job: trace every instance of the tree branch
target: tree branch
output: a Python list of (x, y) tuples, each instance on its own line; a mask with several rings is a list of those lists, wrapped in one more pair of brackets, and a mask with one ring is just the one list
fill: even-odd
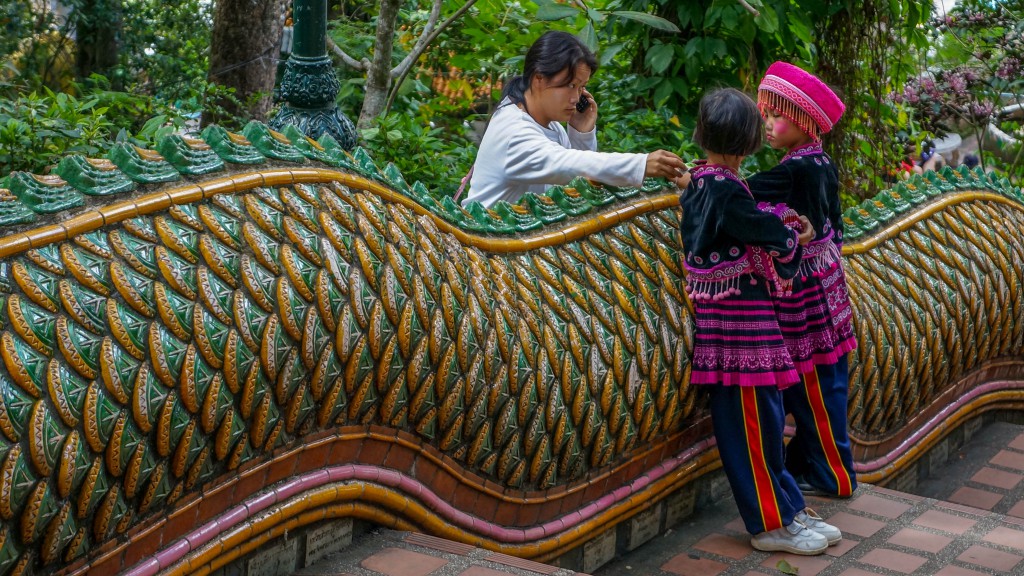
[(327, 47), (348, 66), (356, 70), (364, 71), (368, 69), (370, 64), (368, 60), (364, 59), (361, 61), (355, 59), (342, 50), (329, 36), (326, 40), (327, 42)]
[[(438, 36), (478, 1), (476, 0), (468, 0), (460, 8), (428, 34), (425, 27), (424, 33), (417, 42), (413, 49), (406, 57), (391, 73), (391, 78), (400, 77), (404, 79), (415, 62)], [(394, 84), (395, 90), (402, 83), (399, 81)], [(435, 0), (435, 7), (438, 7), (440, 0)], [(428, 21), (428, 29), (430, 25)]]
[(760, 16), (759, 11), (751, 5), (745, 0), (738, 0), (739, 3), (749, 12), (756, 17)]
[(367, 71), (363, 102), (357, 127), (361, 129), (368, 127), (374, 119), (383, 113), (391, 85), (391, 79), (390, 72), (391, 66), (396, 24), (402, 0), (380, 0), (380, 10), (377, 22), (373, 59)]
[(436, 37), (473, 6), (478, 0), (467, 0), (467, 2), (437, 27), (427, 36), (426, 29), (411, 52), (392, 72), (392, 78), (398, 77), (391, 87), (383, 112), (385, 114), (389, 111), (394, 102), (398, 91), (405, 79), (414, 64)]
[(392, 79), (405, 74), (425, 48), (427, 43), (427, 37), (432, 33), (440, 15), (443, 0), (434, 0), (432, 4), (431, 11), (426, 24), (421, 34), (413, 48), (410, 52), (395, 68), (390, 71), (390, 75)]

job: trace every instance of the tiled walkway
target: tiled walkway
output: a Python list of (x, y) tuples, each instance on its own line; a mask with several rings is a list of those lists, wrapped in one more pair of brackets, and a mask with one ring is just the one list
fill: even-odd
[(779, 574), (786, 564), (799, 569), (800, 576), (829, 575), (856, 576), (871, 574), (909, 574), (955, 576), (971, 576), (985, 574), (1024, 574), (1024, 519), (1009, 517), (970, 507), (928, 499), (884, 489), (864, 486), (849, 501), (837, 502), (814, 499), (809, 503), (844, 532), (844, 540), (821, 556), (812, 557), (756, 552), (747, 543), (749, 538), (737, 518), (696, 539), (690, 546), (669, 558), (656, 572), (645, 572), (644, 576), (700, 574), (704, 575)]
[(382, 530), (356, 541), (342, 552), (319, 563), (296, 572), (295, 576), (516, 576), (575, 576), (576, 572), (489, 551), (423, 534)]
[[(822, 556), (808, 557), (753, 551), (731, 500), (700, 510), (672, 533), (648, 543), (628, 557), (616, 560), (597, 571), (598, 576), (646, 576), (791, 574), (832, 576), (905, 575), (966, 576), (1024, 574), (1024, 433), (1019, 433), (996, 451), (949, 496), (950, 502), (863, 485), (850, 500), (809, 499), (809, 504), (844, 532), (845, 539)], [(529, 562), (467, 546), (417, 534), (384, 531), (359, 540), (341, 554), (297, 573), (306, 576), (436, 576), (573, 575), (573, 571)]]

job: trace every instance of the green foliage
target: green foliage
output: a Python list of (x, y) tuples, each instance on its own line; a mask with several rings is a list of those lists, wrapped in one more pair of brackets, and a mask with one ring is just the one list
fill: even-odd
[[(439, 36), (420, 60), (417, 70), (398, 88), (397, 97), (391, 111), (361, 133), (362, 143), (380, 164), (395, 162), (410, 183), (420, 179), (435, 194), (452, 196), (474, 161), (477, 151), (471, 122), (485, 120), (497, 103), (502, 79), (516, 72), (529, 45), (550, 26), (532, 18), (532, 9), (515, 2), (480, 0), (463, 16), (462, 25), (450, 27)], [(331, 22), (330, 36), (349, 54), (358, 58), (371, 58), (377, 9), (363, 5), (354, 19)], [(395, 46), (394, 62), (398, 62), (411, 49), (426, 18), (425, 11), (404, 10), (400, 16), (401, 34)], [(343, 69), (339, 106), (353, 117), (360, 109), (364, 79), (361, 74)], [(450, 14), (460, 2), (444, 9)]]
[(600, 127), (598, 133), (599, 149), (617, 152), (648, 152), (660, 149), (672, 151), (685, 159), (697, 158), (702, 152), (691, 140), (693, 121), (687, 117), (682, 118), (667, 107), (652, 108), (636, 107), (627, 99), (611, 97), (617, 94), (631, 94), (638, 81), (638, 77), (630, 76), (620, 79), (612, 79), (602, 76), (591, 90), (596, 95), (611, 98), (600, 101)]
[[(973, 59), (996, 66), (1008, 52), (996, 45), (964, 43), (965, 34), (928, 35), (931, 3), (914, 0), (748, 0), (756, 15), (737, 0), (615, 0), (506, 2), (502, 0), (478, 0), (459, 22), (439, 35), (398, 89), (390, 112), (363, 133), (363, 141), (380, 163), (395, 162), (411, 181), (419, 179), (445, 194), (454, 190), (474, 159), (476, 149), (470, 123), (481, 124), (494, 110), (504, 79), (520, 71), (526, 48), (547, 29), (571, 30), (596, 49), (602, 66), (589, 87), (600, 104), (599, 137), (601, 149), (619, 151), (674, 150), (690, 161), (700, 153), (689, 140), (697, 102), (708, 88), (734, 85), (752, 94), (765, 68), (775, 59), (787, 60), (819, 74), (842, 90), (848, 111), (825, 145), (842, 168), (847, 202), (853, 203), (887, 185), (886, 177), (902, 156), (902, 138), (918, 136), (934, 129), (920, 109), (884, 97), (899, 90), (927, 64), (933, 73)], [(106, 0), (71, 0), (63, 4), (80, 9), (73, 19), (115, 19), (121, 30), (119, 59), (113, 84), (99, 77), (70, 82), (74, 50), (68, 28), (59, 26), (51, 13), (32, 13), (33, 0), (13, 0), (0, 7), (0, 98), (2, 126), (0, 173), (13, 169), (42, 170), (61, 153), (100, 153), (104, 144), (120, 137), (149, 142), (160, 132), (183, 123), (182, 113), (214, 108), (217, 101), (234, 95), (206, 81), (213, 3), (206, 0), (120, 2), (131, 8), (110, 12)], [(331, 3), (330, 39), (358, 60), (373, 58), (378, 3), (341, 0)], [(429, 18), (429, 3), (406, 0), (401, 8), (392, 64), (409, 55)], [(338, 105), (351, 116), (357, 115), (363, 96), (364, 74), (339, 67), (342, 86)], [(1021, 37), (1019, 27), (993, 26), (971, 38)], [(767, 149), (747, 161), (745, 170), (771, 166), (778, 155)], [(989, 84), (988, 90), (1020, 93), (1020, 75)], [(1020, 132), (1020, 122), (998, 116), (993, 125), (1012, 135)], [(993, 9), (988, 0), (960, 0), (975, 12)], [(465, 0), (445, 0), (441, 14), (452, 14)], [(1019, 16), (1021, 0), (997, 3)], [(37, 129), (43, 136), (38, 144), (25, 143)], [(57, 99), (62, 90), (74, 95)], [(112, 90), (125, 85), (127, 94)]]
[[(675, 31), (662, 28), (651, 29), (644, 23), (626, 19), (611, 19), (598, 31), (606, 50), (614, 52), (616, 58), (607, 60), (612, 67), (644, 76), (646, 94), (638, 94), (638, 104), (649, 106), (666, 106), (688, 115), (695, 111), (697, 102), (708, 87), (734, 86), (750, 90), (763, 69), (782, 51), (792, 54), (800, 51), (792, 39), (801, 37), (800, 30), (807, 25), (797, 17), (805, 16), (803, 12), (788, 9), (789, 2), (776, 2), (777, 6), (753, 2), (760, 10), (760, 16), (755, 17), (738, 2), (698, 0), (690, 2), (656, 2), (653, 6), (656, 15), (673, 24)], [(629, 11), (646, 12), (650, 4), (640, 0), (613, 0), (607, 4), (614, 14)]]
[(118, 62), (109, 72), (106, 90), (113, 86), (134, 95), (146, 95), (196, 111), (201, 109), (206, 99), (208, 56), (213, 3), (203, 0), (184, 0), (170, 3), (159, 0), (134, 0), (130, 2), (72, 0), (61, 3), (71, 10), (67, 21), (61, 22), (55, 14), (32, 0), (17, 0), (3, 4), (0, 13), (0, 96), (12, 97), (45, 89), (85, 96), (79, 90), (90, 90), (88, 78), (74, 78), (75, 42), (72, 33), (76, 27), (92, 28), (106, 26), (118, 29)]
[(90, 99), (83, 102), (68, 94), (56, 94), (48, 90), (44, 95), (33, 93), (16, 100), (0, 100), (0, 175), (16, 170), (25, 170), (41, 174), (48, 164), (55, 162), (63, 155), (76, 153), (94, 157), (100, 153), (114, 126), (104, 115), (107, 109), (99, 105), (99, 99)]
[(799, 568), (794, 566), (790, 564), (784, 559), (780, 560), (776, 563), (776, 568), (781, 572), (788, 575), (793, 575), (795, 576), (799, 574)]
[[(449, 113), (460, 116), (475, 112), (475, 108), (481, 104), (480, 87), (495, 88), (503, 77), (513, 74), (530, 44), (550, 26), (533, 18), (532, 9), (519, 3), (500, 0), (479, 0), (460, 20), (461, 25), (452, 26), (439, 35), (421, 58), (416, 69), (399, 88), (395, 108), (418, 115), (421, 119)], [(333, 42), (355, 59), (372, 59), (378, 9), (375, 3), (362, 5), (346, 19), (337, 19), (330, 22), (328, 33)], [(420, 8), (424, 3), (408, 2), (400, 13), (398, 25), (400, 31), (393, 48), (392, 65), (397, 64), (411, 51), (430, 14)], [(354, 117), (360, 110), (365, 79), (362, 72), (343, 67), (338, 71), (342, 86), (338, 101), (341, 108)], [(445, 90), (444, 99), (435, 93), (437, 82), (456, 84), (451, 91)], [(453, 13), (463, 2), (451, 0), (445, 3), (443, 14)]]
[[(530, 5), (482, 0), (465, 17), (464, 25), (444, 32), (421, 62), (420, 73), (403, 84), (391, 115), (363, 134), (366, 144), (382, 162), (394, 161), (411, 182), (417, 178), (451, 194), (476, 155), (464, 127), (468, 120), (487, 118), (497, 103), (502, 80), (521, 71), (522, 57), (532, 42), (549, 28), (578, 32), (585, 41), (595, 43), (602, 66), (591, 82), (591, 89), (600, 105), (599, 148), (606, 151), (645, 152), (666, 148), (692, 161), (702, 153), (691, 141), (693, 111), (706, 86), (742, 84), (734, 66), (760, 29), (750, 14), (737, 7), (710, 2), (698, 12), (692, 3), (665, 3), (658, 15), (648, 14), (646, 3), (625, 1), (591, 2), (588, 9), (546, 0), (538, 0), (535, 14)], [(358, 34), (349, 32), (333, 36), (351, 54), (368, 49), (373, 40), (369, 37), (372, 15)], [(707, 34), (682, 38), (678, 31), (696, 26), (719, 28), (748, 38), (734, 55), (736, 41)], [(356, 109), (361, 79), (349, 79), (350, 89), (343, 95), (347, 110)], [(750, 169), (767, 168), (777, 160), (770, 151), (748, 161)], [(771, 34), (778, 30), (779, 17), (763, 18)], [(424, 136), (427, 144), (410, 155), (406, 150)], [(747, 75), (756, 80), (761, 71), (750, 69)]]
[[(436, 40), (434, 47), (423, 59), (423, 73), (418, 76), (433, 87), (435, 81), (444, 82), (453, 79), (452, 72), (457, 71), (457, 77), (488, 89), (490, 97), (484, 96), (484, 107), (495, 105), (503, 79), (519, 73), (525, 53), (534, 40), (549, 28), (566, 29), (561, 26), (553, 27), (544, 22), (538, 22), (532, 13), (532, 9), (518, 2), (504, 2), (497, 0), (480, 0), (464, 17), (462, 26), (450, 28)], [(479, 103), (479, 96), (474, 96), (474, 101), (467, 102), (470, 109)]]
[(60, 91), (69, 88), (73, 64), (73, 43), (57, 23), (55, 14), (47, 8), (49, 3), (36, 3), (31, 0), (16, 0), (4, 3), (0, 9), (0, 88), (0, 97), (22, 90), (26, 91), (37, 90), (47, 87)]
[(252, 118), (246, 117), (245, 111), (253, 109), (258, 101), (264, 97), (265, 92), (253, 92), (244, 101), (237, 96), (235, 88), (223, 86), (215, 83), (201, 82), (197, 87), (197, 92), (187, 101), (181, 102), (180, 107), (183, 112), (196, 111), (190, 115), (198, 117), (200, 111), (214, 123), (232, 131), (240, 131)]
[[(844, 90), (849, 112), (842, 123), (856, 139), (869, 136), (875, 141), (867, 148), (847, 145), (844, 133), (836, 136), (829, 151), (842, 163), (855, 167), (847, 173), (847, 184), (856, 189), (855, 196), (870, 194), (887, 185), (883, 178), (891, 156), (881, 157), (879, 150), (889, 150), (900, 128), (897, 111), (878, 98), (888, 86), (901, 83), (913, 68), (913, 57), (927, 44), (919, 25), (928, 18), (928, 5), (910, 0), (838, 3), (815, 0), (751, 0), (757, 14), (747, 11), (740, 2), (713, 0), (683, 2), (628, 0), (611, 0), (598, 7), (608, 16), (651, 10), (662, 19), (594, 17), (595, 10), (574, 10), (563, 5), (550, 6), (551, 0), (538, 0), (539, 15), (571, 21), (577, 30), (594, 30), (599, 41), (602, 74), (631, 80), (602, 95), (602, 124), (607, 121), (606, 111), (609, 98), (622, 102), (622, 107), (669, 109), (685, 121), (695, 113), (698, 101), (709, 88), (734, 85), (752, 94), (762, 73), (772, 61), (782, 59), (819, 73), (827, 80), (852, 89)], [(766, 150), (746, 164), (766, 168), (776, 155)], [(844, 66), (838, 68), (826, 55), (842, 52)], [(654, 139), (671, 142), (673, 136), (661, 130), (651, 134)], [(669, 21), (673, 26), (651, 26), (651, 22)], [(835, 81), (851, 80), (848, 86)], [(870, 157), (863, 163), (862, 153)]]
[[(0, 7), (0, 11), (0, 76), (0, 123), (4, 127), (0, 142), (0, 176), (14, 169), (42, 173), (65, 154), (103, 155), (110, 144), (121, 138), (152, 147), (156, 137), (170, 127), (184, 126), (187, 116), (203, 110), (223, 111), (217, 103), (236, 99), (232, 91), (206, 81), (213, 3), (203, 0), (186, 0), (170, 3), (157, 0), (135, 0), (128, 2), (73, 0), (62, 4), (72, 11), (63, 25), (55, 13), (47, 11), (49, 3), (38, 4), (30, 0), (17, 0)], [(74, 80), (74, 41), (71, 33), (75, 26), (110, 26), (119, 29), (119, 60), (108, 77), (98, 75)], [(227, 120), (234, 129), (242, 126), (247, 119)]]
[(30, 0), (11, 0), (0, 5), (0, 61), (5, 60), (19, 48), (23, 38), (31, 34), (35, 27)]
[(1018, 111), (1024, 100), (1024, 2), (1017, 0), (994, 5), (977, 0), (962, 0), (947, 14), (940, 15), (929, 23), (928, 30), (935, 49), (924, 54), (927, 70), (890, 95), (891, 99), (902, 108), (921, 130), (920, 138), (956, 132), (983, 144), (980, 148), (982, 164), (1001, 168), (1015, 181), (1024, 177), (1024, 158), (1021, 151), (1024, 140), (1024, 124)]
[(209, 46), (213, 19), (213, 2), (198, 0), (184, 0), (173, 2), (158, 0), (140, 0), (132, 3), (131, 9), (125, 11), (124, 34), (121, 64), (126, 81), (126, 88), (131, 92), (151, 95), (165, 102), (179, 105), (192, 111), (200, 110), (206, 96)]
[(903, 157), (903, 141), (907, 133), (916, 130), (912, 118), (886, 100), (885, 96), (904, 84), (909, 76), (917, 73), (921, 55), (930, 48), (923, 24), (928, 20), (931, 2), (876, 0), (861, 0), (855, 5), (831, 12), (815, 24), (815, 35), (818, 39), (818, 67), (825, 79), (839, 89), (848, 109), (842, 120), (825, 139), (826, 147), (837, 162), (843, 183), (844, 203), (848, 206), (874, 194), (891, 183)]
[[(65, 155), (79, 154), (89, 157), (103, 157), (113, 141), (126, 139), (143, 146), (154, 146), (156, 138), (166, 132), (161, 127), (168, 125), (173, 127), (183, 125), (184, 119), (174, 111), (166, 108), (154, 108), (152, 100), (142, 96), (100, 89), (96, 89), (79, 98), (67, 93), (55, 93), (47, 88), (40, 92), (31, 92), (13, 99), (0, 99), (0, 174), (5, 175), (13, 171), (26, 171), (42, 175)], [(97, 77), (94, 81), (101, 83), (104, 79)]]
[(454, 194), (462, 177), (468, 172), (476, 153), (476, 146), (468, 139), (469, 125), (460, 131), (429, 125), (407, 114), (389, 114), (376, 119), (373, 126), (361, 131), (362, 144), (382, 167), (387, 162), (392, 162), (398, 167), (409, 184), (420, 181), (425, 184), (431, 193), (439, 197)]

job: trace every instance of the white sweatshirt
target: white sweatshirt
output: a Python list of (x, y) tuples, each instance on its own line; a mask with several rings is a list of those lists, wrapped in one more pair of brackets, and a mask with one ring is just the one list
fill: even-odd
[(527, 192), (542, 193), (551, 185), (564, 185), (577, 175), (615, 186), (638, 186), (642, 183), (646, 167), (647, 154), (597, 152), (596, 129), (582, 134), (569, 125), (568, 134), (560, 122), (552, 122), (546, 127), (540, 125), (527, 113), (505, 99), (493, 115), (482, 139), (474, 166), (468, 194), (464, 202), (478, 201), (488, 208), (501, 199), (514, 204)]

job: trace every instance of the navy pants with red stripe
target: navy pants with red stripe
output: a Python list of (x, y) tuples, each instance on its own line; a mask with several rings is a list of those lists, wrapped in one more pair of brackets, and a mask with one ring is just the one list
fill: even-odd
[(848, 359), (844, 356), (835, 364), (815, 367), (814, 371), (803, 375), (804, 385), (793, 386), (783, 392), (785, 410), (793, 415), (797, 431), (786, 449), (786, 466), (789, 471), (823, 493), (839, 497), (850, 497), (857, 485), (848, 430)]
[(774, 386), (710, 386), (710, 409), (715, 437), (724, 469), (746, 528), (752, 535), (790, 525), (796, 514), (805, 509), (804, 499), (793, 476), (786, 470), (784, 463), (785, 453), (784, 434), (785, 416), (782, 393)]

